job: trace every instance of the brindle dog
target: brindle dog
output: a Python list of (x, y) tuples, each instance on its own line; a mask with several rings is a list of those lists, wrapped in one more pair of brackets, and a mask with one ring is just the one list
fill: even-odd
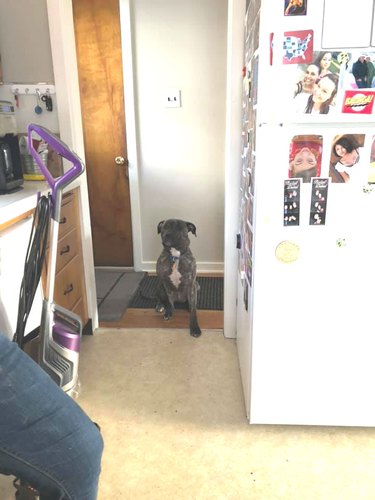
[(199, 337), (201, 333), (197, 318), (197, 294), (200, 286), (196, 280), (196, 261), (189, 247), (190, 243), (188, 235), (189, 231), (196, 236), (196, 226), (192, 223), (177, 219), (169, 219), (158, 223), (157, 231), (161, 236), (163, 250), (157, 261), (156, 268), (157, 274), (159, 278), (158, 301), (156, 308), (157, 312), (164, 312), (164, 319), (168, 320), (173, 316), (175, 302), (188, 302), (190, 311), (190, 334), (195, 337)]

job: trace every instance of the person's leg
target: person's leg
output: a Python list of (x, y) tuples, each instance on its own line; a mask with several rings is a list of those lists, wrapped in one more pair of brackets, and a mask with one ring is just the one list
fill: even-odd
[(14, 343), (10, 341), (0, 333), (0, 473), (13, 475), (24, 480), (40, 491), (41, 497), (50, 500), (60, 499), (79, 500), (96, 500), (97, 491), (103, 445), (101, 434), (96, 426), (73, 400), (63, 392), (37, 364)]

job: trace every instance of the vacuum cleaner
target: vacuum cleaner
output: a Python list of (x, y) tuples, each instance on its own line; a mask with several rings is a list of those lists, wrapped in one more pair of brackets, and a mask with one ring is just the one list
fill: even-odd
[[(35, 211), (32, 232), (25, 261), (24, 276), (21, 284), (18, 314), (17, 327), (14, 339), (23, 349), (24, 344), (36, 336), (35, 332), (25, 337), (24, 334), (26, 323), (39, 282), (45, 257), (47, 244), (49, 240), (49, 254), (47, 266), (47, 277), (46, 292), (43, 301), (41, 323), (39, 329), (39, 352), (38, 363), (64, 391), (70, 394), (75, 390), (78, 382), (78, 365), (82, 326), (80, 317), (68, 310), (56, 304), (53, 299), (54, 293), (59, 228), (62, 196), (64, 189), (83, 173), (85, 167), (79, 157), (60, 139), (43, 127), (32, 123), (28, 127), (28, 149), (44, 176), (51, 190), (48, 196), (40, 196)], [(59, 178), (53, 178), (33, 144), (33, 138), (38, 135), (43, 141), (61, 157), (72, 164)]]
[[(25, 261), (24, 274), (20, 288), (18, 312), (16, 331), (13, 340), (23, 349), (25, 344), (38, 337), (39, 345), (38, 359), (35, 360), (66, 393), (71, 396), (77, 395), (79, 386), (78, 373), (79, 355), (82, 332), (82, 322), (79, 316), (55, 303), (53, 299), (54, 291), (57, 256), (57, 251), (62, 195), (65, 188), (84, 172), (85, 166), (78, 156), (60, 139), (44, 127), (34, 124), (28, 124), (28, 148), (30, 153), (42, 172), (50, 188), (49, 196), (39, 196), (35, 211), (31, 233)], [(25, 335), (26, 324), (39, 283), (45, 258), (47, 244), (49, 244), (46, 291), (43, 299), (41, 321), (39, 328)], [(58, 178), (54, 178), (47, 168), (33, 144), (33, 139), (36, 135), (61, 157), (66, 165), (65, 173)], [(14, 483), (17, 490), (16, 498), (22, 500), (39, 498), (38, 494), (28, 485), (16, 479)]]

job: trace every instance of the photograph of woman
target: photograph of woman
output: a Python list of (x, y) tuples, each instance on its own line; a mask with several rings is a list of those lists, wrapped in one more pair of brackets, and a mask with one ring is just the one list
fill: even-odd
[(289, 16), (306, 15), (307, 9), (307, 0), (285, 0), (284, 9), (284, 14), (285, 16)]
[(332, 144), (330, 166), (329, 176), (332, 178), (332, 183), (346, 183), (355, 181), (361, 184), (367, 182), (367, 171), (360, 162), (361, 158), (361, 149), (364, 144), (365, 134), (347, 134), (335, 136)]
[(317, 66), (318, 66), (319, 70), (318, 79), (322, 78), (324, 76), (333, 72), (331, 69), (332, 62), (333, 58), (331, 52), (319, 52), (313, 63)]
[(295, 108), (295, 112), (309, 114), (328, 114), (335, 105), (335, 99), (338, 88), (338, 76), (332, 73), (328, 73), (315, 83), (312, 94), (302, 93), (298, 94), (294, 99)]
[(289, 153), (289, 178), (301, 178), (304, 183), (310, 182), (313, 177), (320, 177), (321, 169), (322, 147), (322, 136), (318, 135), (299, 135), (293, 137), (290, 144)]
[(314, 64), (308, 64), (304, 72), (300, 79), (296, 82), (294, 90), (294, 97), (299, 94), (302, 93), (312, 94), (314, 87), (314, 85), (318, 78), (319, 72), (319, 67)]
[(314, 51), (312, 54), (311, 62), (308, 63), (304, 62), (296, 65), (296, 74), (294, 86), (294, 97), (299, 94), (305, 92), (310, 94), (313, 92), (314, 84), (318, 82), (322, 77), (331, 74), (335, 74), (339, 79), (340, 75), (343, 71), (342, 67), (346, 61), (341, 57), (341, 60), (339, 60), (342, 53), (332, 52)]

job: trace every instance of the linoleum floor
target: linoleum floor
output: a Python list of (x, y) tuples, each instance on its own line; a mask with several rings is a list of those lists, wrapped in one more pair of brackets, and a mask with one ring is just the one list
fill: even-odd
[[(344, 500), (373, 500), (375, 496), (374, 468), (375, 464), (375, 429), (356, 428), (274, 426), (250, 426), (246, 420), (235, 340), (225, 339), (221, 330), (205, 330), (199, 339), (191, 338), (187, 329), (101, 329), (92, 336), (84, 336), (80, 362), (81, 393), (78, 401), (85, 410), (101, 427), (105, 443), (98, 500)], [(14, 499), (10, 492), (10, 479), (0, 476), (0, 500)]]

